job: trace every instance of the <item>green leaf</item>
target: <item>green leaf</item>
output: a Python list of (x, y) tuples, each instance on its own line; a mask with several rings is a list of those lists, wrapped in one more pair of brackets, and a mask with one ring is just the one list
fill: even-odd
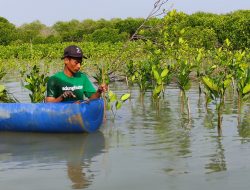
[(111, 104), (108, 102), (106, 105), (106, 109), (109, 110), (111, 109)]
[(206, 102), (207, 104), (211, 102), (212, 100), (212, 98), (208, 96), (206, 100)]
[(145, 29), (144, 31), (143, 29), (139, 31), (140, 36), (141, 35), (144, 35), (145, 31)]
[(162, 78), (166, 77), (169, 72), (169, 70), (167, 68), (162, 71), (161, 76)]
[(111, 90), (110, 92), (109, 90), (108, 95), (110, 99), (110, 102), (113, 102), (117, 100), (117, 98), (116, 94), (114, 94)]
[(130, 97), (130, 94), (128, 93), (124, 94), (123, 94), (120, 99), (124, 102), (125, 101)]
[(153, 94), (159, 94), (161, 92), (162, 88), (162, 86), (157, 86), (154, 90)]
[(224, 82), (224, 88), (227, 88), (231, 83), (231, 79), (226, 79)]
[(119, 101), (117, 101), (115, 105), (116, 106), (116, 110), (118, 110), (122, 107), (122, 103)]
[(159, 74), (156, 70), (153, 70), (154, 77), (157, 81), (160, 77)]
[(25, 81), (28, 83), (32, 83), (31, 79), (28, 77), (24, 79), (26, 80)]
[(225, 42), (227, 46), (228, 47), (229, 47), (231, 43), (229, 39), (227, 38), (225, 41)]
[(180, 34), (184, 34), (185, 33), (185, 29), (182, 29), (180, 32)]
[(40, 91), (43, 92), (47, 91), (46, 90), (46, 86), (41, 86), (41, 87)]
[(169, 13), (170, 17), (176, 16), (175, 15), (176, 12), (174, 10)]
[(181, 44), (185, 42), (183, 39), (183, 38), (180, 37), (179, 40), (180, 45)]
[(136, 77), (138, 77), (139, 76), (138, 72), (135, 72), (134, 75)]
[(134, 74), (131, 78), (132, 82), (135, 80), (135, 76)]
[(1, 85), (0, 86), (0, 93), (1, 93), (5, 90), (5, 86)]
[(208, 89), (209, 87), (209, 90), (212, 90), (218, 92), (219, 90), (218, 86), (208, 77), (204, 76), (206, 77), (202, 77), (202, 80), (204, 84)]
[(243, 94), (246, 94), (250, 92), (250, 83), (248, 83), (243, 89)]
[(216, 69), (217, 67), (217, 65), (214, 65), (210, 68), (212, 69)]
[(25, 85), (24, 87), (27, 89), (32, 91), (32, 89), (31, 85)]
[(191, 82), (189, 80), (185, 85), (184, 87), (183, 85), (184, 90), (186, 90), (186, 91), (190, 89), (191, 87)]
[(158, 55), (162, 52), (160, 51), (162, 50), (159, 49), (155, 50), (154, 54), (155, 53), (157, 55)]
[(157, 84), (160, 85), (162, 84), (162, 79), (160, 77), (157, 81)]

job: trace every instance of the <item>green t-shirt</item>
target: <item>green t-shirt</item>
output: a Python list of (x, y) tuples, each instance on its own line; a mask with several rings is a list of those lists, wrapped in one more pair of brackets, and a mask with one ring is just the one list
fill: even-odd
[(81, 72), (77, 72), (73, 77), (69, 77), (65, 75), (63, 71), (59, 72), (58, 72), (49, 78), (49, 80), (47, 84), (47, 97), (52, 97), (56, 98), (60, 96), (65, 91), (72, 91), (76, 97), (77, 98), (67, 98), (62, 101), (69, 101), (84, 100), (86, 96), (88, 99), (90, 96), (96, 92), (96, 90), (92, 83), (87, 76), (87, 75)]

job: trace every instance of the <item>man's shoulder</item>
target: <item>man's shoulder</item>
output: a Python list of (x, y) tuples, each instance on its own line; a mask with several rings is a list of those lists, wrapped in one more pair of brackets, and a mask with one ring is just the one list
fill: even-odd
[(58, 72), (54, 74), (49, 77), (48, 84), (51, 85), (58, 83), (58, 81), (62, 81), (63, 77), (61, 72)]
[(64, 75), (63, 72), (59, 71), (60, 72), (55, 73), (49, 77), (50, 79), (51, 80), (61, 78), (63, 78)]
[(86, 73), (82, 72), (80, 72), (80, 71), (76, 73), (75, 76), (75, 77), (86, 78), (87, 77), (88, 79), (88, 75)]
[(55, 73), (50, 77), (58, 77), (63, 76), (63, 72), (61, 71)]

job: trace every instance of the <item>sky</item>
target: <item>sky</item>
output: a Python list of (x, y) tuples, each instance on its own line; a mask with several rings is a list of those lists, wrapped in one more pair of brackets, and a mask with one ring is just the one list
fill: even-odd
[[(97, 20), (103, 18), (107, 20), (114, 18), (120, 18), (124, 19), (129, 17), (138, 18), (146, 18), (153, 8), (154, 4), (157, 0), (0, 0), (0, 16), (5, 18), (10, 22), (18, 26), (38, 20), (42, 23), (48, 26), (51, 26), (59, 21), (69, 21), (73, 19), (76, 19), (80, 21), (87, 19)], [(182, 11), (189, 14), (200, 11), (221, 14), (227, 13), (241, 9), (246, 9), (250, 10), (250, 0), (169, 0), (163, 7), (167, 10), (177, 9), (178, 11)]]

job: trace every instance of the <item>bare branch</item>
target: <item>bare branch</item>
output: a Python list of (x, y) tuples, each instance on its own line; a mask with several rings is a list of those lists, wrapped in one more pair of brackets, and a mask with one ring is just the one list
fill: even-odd
[[(146, 22), (151, 18), (164, 14), (165, 14), (165, 9), (160, 13), (158, 12), (162, 9), (163, 5), (164, 5), (169, 1), (167, 0), (157, 0), (154, 4), (154, 6), (150, 13), (149, 14), (145, 19), (143, 22), (136, 30), (133, 34), (124, 45), (121, 51), (121, 54), (117, 56), (115, 60), (111, 63), (112, 65), (118, 61), (125, 50), (128, 46), (128, 42), (134, 39), (139, 39), (136, 37), (140, 36), (140, 39), (146, 39), (146, 38), (139, 35), (138, 34), (139, 31), (144, 27)], [(115, 72), (113, 71), (109, 72), (111, 73)], [(117, 64), (117, 68), (119, 67)]]

